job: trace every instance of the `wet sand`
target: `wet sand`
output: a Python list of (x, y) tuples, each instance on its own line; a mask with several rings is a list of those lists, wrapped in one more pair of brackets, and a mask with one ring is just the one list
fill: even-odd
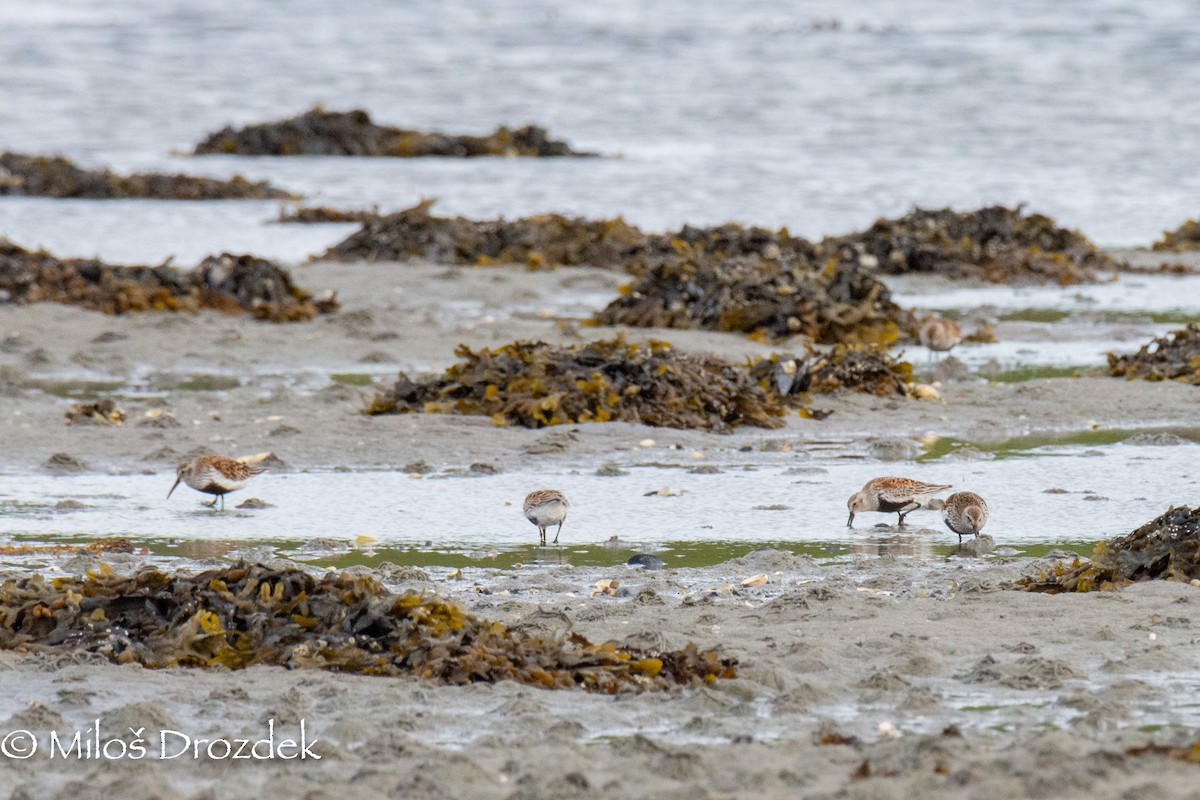
[[(510, 570), (428, 569), (425, 577), (386, 566), (374, 572), (397, 588), (436, 590), (461, 601), (472, 611), (531, 629), (650, 644), (717, 646), (741, 662), (739, 679), (662, 695), (597, 697), (508, 685), (437, 688), (415, 681), (260, 668), (240, 672), (163, 670), (0, 654), (6, 689), (0, 698), (0, 733), (84, 730), (99, 717), (105, 736), (169, 729), (204, 738), (261, 737), (271, 719), (292, 733), (303, 718), (322, 760), (215, 763), (223, 758), (156, 758), (128, 761), (49, 758), (46, 747), (27, 760), (0, 757), (0, 776), (16, 797), (345, 797), (349, 785), (357, 797), (951, 797), (1195, 797), (1197, 767), (1159, 754), (1129, 755), (1126, 749), (1151, 743), (1190, 746), (1200, 722), (1193, 698), (1200, 662), (1190, 607), (1200, 599), (1194, 586), (1163, 583), (1112, 593), (1051, 597), (1004, 590), (1003, 584), (1043, 565), (1026, 558), (932, 558), (920, 535), (895, 539), (866, 531), (858, 555), (831, 563), (765, 550), (715, 567), (658, 571), (545, 564)], [(344, 312), (306, 325), (277, 326), (215, 315), (109, 317), (48, 304), (4, 310), (0, 382), (6, 395), (0, 468), (9, 473), (43, 472), (52, 453), (66, 453), (97, 473), (170, 473), (179, 457), (200, 447), (236, 454), (274, 451), (290, 469), (393, 469), (422, 458), (441, 470), (485, 461), (507, 469), (536, 458), (544, 469), (572, 469), (626, 453), (646, 437), (718, 455), (774, 438), (800, 451), (813, 442), (859, 454), (866, 438), (947, 435), (982, 442), (1038, 433), (1195, 425), (1196, 387), (1092, 377), (999, 384), (970, 380), (942, 385), (943, 404), (848, 395), (817, 399), (836, 413), (824, 421), (791, 419), (782, 430), (707, 434), (609, 423), (571, 426), (576, 434), (533, 456), (527, 450), (557, 433), (494, 427), (485, 419), (424, 415), (370, 418), (357, 413), (372, 388), (354, 383), (451, 362), (456, 344), (497, 345), (524, 336), (565, 343), (612, 333), (578, 323), (625, 279), (603, 271), (316, 263), (296, 269), (299, 283), (314, 290), (337, 288)], [(124, 426), (64, 425), (62, 416), (84, 379), (109, 383), (129, 417)], [(728, 335), (675, 331), (629, 331), (630, 338), (662, 337), (679, 347), (737, 358), (778, 349)], [(96, 565), (88, 559), (62, 558), (49, 567), (74, 573)], [(617, 596), (589, 595), (601, 578), (620, 581)], [(117, 569), (135, 569), (139, 556), (108, 558)], [(758, 574), (770, 582), (743, 588), (742, 581)]]

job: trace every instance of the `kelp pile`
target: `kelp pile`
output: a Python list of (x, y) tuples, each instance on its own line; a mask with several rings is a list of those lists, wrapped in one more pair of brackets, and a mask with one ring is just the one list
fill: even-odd
[(430, 212), (433, 200), (425, 200), (415, 206), (395, 213), (366, 219), (361, 229), (325, 252), (320, 258), (343, 261), (400, 261), (415, 257), (441, 263), (477, 265), (517, 263), (539, 268), (584, 264), (603, 266), (623, 264), (631, 251), (642, 245), (646, 237), (641, 231), (619, 219), (592, 221), (550, 214), (509, 221), (503, 219), (479, 221), (461, 217), (437, 217)]
[(1047, 593), (1078, 592), (1119, 589), (1133, 582), (1158, 579), (1189, 582), (1200, 578), (1200, 508), (1175, 507), (1130, 534), (1097, 544), (1090, 562), (1077, 559), (1070, 565), (1059, 563), (1054, 568), (1016, 581), (1018, 586), (1027, 590)]
[(64, 198), (99, 199), (131, 198), (181, 200), (248, 199), (287, 199), (293, 195), (266, 182), (250, 181), (237, 174), (228, 180), (179, 174), (137, 173), (130, 175), (120, 175), (109, 170), (86, 170), (63, 157), (35, 156), (10, 152), (0, 153), (0, 195), (22, 195)]
[(110, 398), (103, 397), (91, 402), (81, 402), (73, 404), (64, 414), (66, 425), (83, 424), (99, 424), (117, 426), (122, 426), (126, 418), (126, 413), (118, 407), (115, 401)]
[(301, 206), (288, 210), (281, 210), (278, 220), (281, 224), (355, 223), (364, 224), (380, 216), (377, 211), (355, 210), (345, 210), (322, 206)]
[(509, 680), (545, 688), (577, 688), (606, 693), (664, 689), (736, 676), (736, 661), (691, 645), (680, 651), (658, 651), (591, 642), (576, 634), (563, 638), (511, 631), (500, 623), (476, 617), (437, 596), (392, 593), (371, 577), (332, 572), (316, 577), (302, 570), (242, 564), (188, 576), (148, 569), (123, 578), (104, 568), (82, 578), (33, 576), (0, 584), (0, 647), (30, 652), (99, 654), (116, 663), (136, 663), (152, 668), (183, 666), (241, 668), (261, 664), (372, 675), (411, 676), (450, 685)]
[(662, 427), (727, 431), (742, 424), (775, 429), (783, 424), (779, 417), (788, 410), (774, 399), (743, 369), (711, 355), (699, 356), (680, 353), (664, 342), (631, 343), (619, 338), (563, 347), (540, 342), (517, 341), (498, 348), (473, 350), (461, 344), (455, 353), (462, 359), (440, 375), (412, 379), (402, 372), (392, 389), (376, 395), (367, 408), (369, 414), (402, 413), (457, 413), (490, 416), (496, 425), (519, 425), (532, 428), (580, 422), (618, 420)]
[(619, 338), (566, 347), (523, 341), (476, 351), (460, 344), (456, 354), (463, 360), (449, 367), (443, 374), (413, 379), (402, 372), (391, 390), (377, 394), (366, 409), (369, 414), (404, 413), (458, 413), (490, 416), (496, 425), (519, 425), (532, 428), (581, 422), (618, 420), (662, 427), (727, 431), (743, 424), (773, 429), (783, 424), (780, 418), (794, 408), (803, 416), (820, 418), (830, 413), (805, 407), (806, 395), (848, 389), (882, 395), (909, 395), (912, 366), (895, 360), (879, 346), (839, 346), (824, 354), (810, 350), (805, 358), (778, 355), (736, 366), (711, 355), (699, 356), (676, 352), (666, 342), (631, 343)]
[(184, 311), (212, 308), (228, 313), (251, 313), (259, 318), (277, 322), (303, 320), (338, 309), (332, 295), (315, 301), (307, 292), (293, 284), (289, 272), (272, 262), (251, 256), (225, 254), (210, 257), (188, 273), (165, 265), (153, 267), (113, 265), (94, 259), (60, 259), (42, 250), (32, 252), (0, 237), (0, 303), (56, 302), (114, 314), (155, 310)]
[(856, 342), (889, 343), (916, 332), (914, 317), (891, 301), (889, 291), (869, 270), (856, 262), (825, 261), (815, 246), (786, 232), (729, 224), (708, 228), (687, 226), (671, 235), (647, 234), (618, 218), (594, 221), (548, 214), (509, 221), (433, 216), (429, 200), (390, 215), (366, 218), (361, 229), (325, 252), (321, 258), (336, 260), (398, 261), (416, 257), (438, 262), (477, 265), (520, 262), (532, 269), (585, 265), (623, 270), (640, 278), (595, 318), (598, 323), (650, 327), (693, 328), (744, 333), (768, 340), (803, 334), (821, 343)]
[(844, 263), (865, 264), (885, 274), (929, 273), (954, 278), (974, 278), (1002, 284), (1075, 284), (1097, 281), (1099, 272), (1117, 270), (1123, 265), (1101, 252), (1081, 233), (1057, 226), (1052, 218), (1038, 214), (1025, 214), (1022, 207), (991, 206), (968, 212), (916, 209), (897, 220), (880, 219), (865, 231), (845, 236), (827, 238), (820, 243), (821, 250)]
[(788, 355), (776, 355), (756, 361), (750, 367), (751, 376), (770, 392), (780, 397), (809, 393), (826, 394), (848, 389), (883, 397), (898, 395), (904, 397), (913, 397), (913, 385), (912, 364), (895, 360), (885, 347), (874, 345), (837, 345), (827, 352), (819, 352), (810, 348), (804, 359)]
[(567, 143), (551, 139), (545, 129), (530, 124), (513, 130), (503, 126), (485, 136), (458, 135), (402, 129), (374, 123), (366, 111), (359, 109), (342, 112), (327, 111), (318, 106), (300, 115), (278, 121), (249, 125), (239, 129), (228, 127), (211, 134), (195, 147), (195, 154), (229, 154), (263, 156), (364, 156), (409, 158), (435, 156), (464, 158), (486, 156), (557, 157), (595, 155), (573, 150)]
[(276, 322), (289, 321), (305, 321), (316, 315), (336, 311), (339, 307), (333, 294), (327, 293), (315, 301), (309, 293), (294, 284), (288, 271), (271, 261), (250, 255), (234, 255), (226, 253), (218, 256), (209, 256), (190, 273), (191, 284), (199, 289), (201, 306), (237, 313), (239, 309), (251, 312), (258, 318)]
[(1139, 349), (1135, 355), (1108, 354), (1108, 371), (1111, 376), (1130, 379), (1139, 378), (1153, 381), (1164, 380), (1178, 380), (1200, 385), (1200, 324), (1192, 323), (1185, 328), (1174, 331), (1153, 340)]
[(1189, 219), (1176, 229), (1172, 231), (1164, 231), (1162, 238), (1153, 244), (1152, 249), (1156, 251), (1195, 251), (1200, 250), (1200, 221)]
[(776, 340), (801, 334), (819, 343), (890, 343), (916, 330), (914, 316), (894, 303), (886, 286), (857, 263), (832, 263), (820, 268), (807, 259), (774, 259), (753, 255), (721, 258), (678, 242), (675, 256), (663, 258), (595, 317), (598, 324), (697, 329), (744, 333), (761, 340)]

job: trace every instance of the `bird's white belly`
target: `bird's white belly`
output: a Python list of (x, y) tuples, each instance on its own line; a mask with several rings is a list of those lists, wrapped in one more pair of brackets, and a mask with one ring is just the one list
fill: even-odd
[(567, 512), (567, 506), (559, 502), (552, 502), (527, 511), (527, 518), (532, 522), (540, 526), (545, 526), (558, 524), (564, 520)]

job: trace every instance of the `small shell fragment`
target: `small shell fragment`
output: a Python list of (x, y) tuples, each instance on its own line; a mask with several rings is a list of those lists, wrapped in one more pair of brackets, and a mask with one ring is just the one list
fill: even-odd
[(613, 579), (604, 579), (596, 582), (590, 596), (596, 596), (601, 594), (610, 595), (615, 595), (620, 582)]
[(768, 576), (765, 574), (758, 574), (745, 579), (741, 582), (741, 586), (746, 587), (758, 586), (770, 583)]

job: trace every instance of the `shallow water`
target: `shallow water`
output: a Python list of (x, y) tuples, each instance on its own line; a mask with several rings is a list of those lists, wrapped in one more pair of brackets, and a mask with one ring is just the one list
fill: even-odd
[[(913, 512), (903, 532), (889, 528), (895, 515), (860, 514), (853, 529), (846, 528), (846, 498), (871, 476), (891, 472), (982, 493), (992, 508), (987, 530), (999, 545), (1082, 545), (1125, 533), (1195, 494), (1196, 480), (1192, 468), (1199, 444), (1188, 441), (1172, 445), (1113, 443), (1114, 435), (1049, 442), (1038, 437), (984, 448), (957, 441), (936, 442), (918, 462), (882, 467), (872, 459), (775, 454), (725, 465), (719, 474), (691, 474), (687, 468), (714, 459), (680, 460), (677, 468), (627, 466), (629, 475), (598, 478), (593, 464), (551, 473), (520, 471), (474, 477), (428, 475), (417, 479), (398, 472), (306, 472), (263, 475), (242, 493), (229, 496), (224, 514), (200, 507), (201, 496), (183, 487), (167, 500), (172, 475), (0, 475), (0, 509), (7, 533), (20, 538), (130, 536), (149, 541), (157, 552), (194, 557), (216, 556), (255, 542), (340, 566), (389, 560), (422, 565), (440, 564), (509, 567), (519, 563), (621, 563), (634, 552), (654, 552), (674, 567), (718, 563), (758, 546), (776, 546), (825, 557), (878, 554), (938, 557), (954, 553), (958, 541), (934, 512)], [(545, 483), (563, 490), (573, 502), (558, 548), (537, 549), (536, 532), (519, 511), (523, 494)], [(319, 537), (337, 540), (356, 551), (307, 552), (301, 543)], [(276, 507), (242, 512), (234, 506), (248, 495), (264, 499)], [(54, 505), (71, 498), (87, 508), (58, 510)]]
[[(199, 13), (189, 3), (122, 0), (101, 5), (75, 0), (52, 5), (9, 3), (0, 7), (0, 91), (6, 99), (0, 146), (25, 151), (59, 151), (86, 163), (271, 178), (322, 203), (397, 208), (436, 195), (442, 211), (481, 217), (555, 211), (624, 216), (653, 230), (733, 219), (779, 226), (810, 236), (847, 231), (918, 204), (934, 206), (1027, 202), (1108, 245), (1145, 244), (1194, 213), (1200, 190), (1192, 144), (1200, 134), (1200, 20), (1188, 0), (1036, 3), (1002, 6), (977, 1), (954, 6), (872, 0), (856, 4), (761, 2), (611, 2), (600, 4), (363, 1), (344, 8), (308, 0), (284, 4), (221, 0)], [(384, 123), (478, 133), (502, 123), (536, 122), (580, 147), (623, 157), (586, 160), (189, 159), (177, 157), (212, 129), (298, 113), (319, 100), (331, 108), (366, 107)], [(189, 260), (220, 249), (249, 249), (262, 255), (300, 259), (341, 232), (265, 226), (264, 204), (218, 203), (202, 214), (182, 204), (53, 204), (10, 198), (0, 201), (0, 231), (24, 244), (136, 261)]]

